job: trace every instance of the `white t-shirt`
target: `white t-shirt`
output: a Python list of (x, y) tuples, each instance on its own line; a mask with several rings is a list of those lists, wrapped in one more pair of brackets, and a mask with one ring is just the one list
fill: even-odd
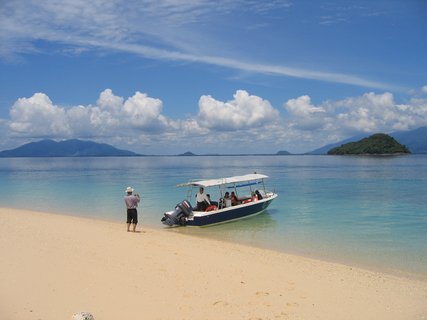
[(198, 202), (202, 202), (206, 201), (210, 206), (210, 202), (208, 197), (207, 196), (205, 192), (202, 193), (198, 192), (196, 196), (196, 201)]

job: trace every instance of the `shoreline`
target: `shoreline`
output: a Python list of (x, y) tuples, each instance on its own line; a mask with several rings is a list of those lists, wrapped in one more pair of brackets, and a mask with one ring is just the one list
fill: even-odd
[[(256, 248), (262, 250), (266, 250), (325, 262), (338, 264), (351, 267), (387, 274), (394, 276), (423, 281), (427, 281), (427, 272), (420, 272), (410, 271), (403, 269), (389, 267), (385, 264), (378, 264), (366, 261), (362, 262), (355, 261), (350, 258), (343, 258), (338, 255), (333, 257), (324, 256), (313, 253), (304, 253), (297, 250), (294, 251), (266, 245), (251, 243), (245, 240), (241, 241), (234, 239), (226, 239), (220, 238), (220, 235), (207, 235), (203, 231), (206, 227), (200, 227), (188, 226), (184, 229), (176, 228), (167, 228), (160, 224), (156, 225), (152, 223), (145, 224), (143, 219), (141, 223), (139, 223), (137, 228), (141, 228), (141, 225), (146, 229), (151, 229), (157, 231), (171, 232), (192, 237), (223, 242)], [(88, 214), (79, 214), (69, 211), (65, 213), (59, 213), (55, 211), (47, 211), (40, 209), (33, 209), (14, 207), (0, 207), (0, 210), (4, 209), (11, 210), (25, 211), (39, 213), (43, 213), (51, 215), (58, 215), (86, 219), (92, 221), (101, 221), (114, 224), (125, 225), (125, 222), (120, 220), (101, 216), (95, 217)], [(144, 219), (144, 213), (139, 215)]]
[(311, 258), (235, 243), (180, 233), (169, 230), (142, 227), (142, 232), (126, 233), (126, 224), (113, 221), (17, 209), (0, 208), (0, 246), (3, 263), (0, 267), (0, 318), (13, 320), (28, 319), (70, 319), (75, 312), (91, 311), (96, 319), (139, 319), (143, 317), (149, 319), (257, 319), (427, 319), (427, 281), (409, 278)]
[[(294, 256), (306, 259), (325, 262), (328, 263), (340, 265), (351, 268), (355, 268), (372, 272), (393, 276), (400, 278), (405, 278), (413, 280), (427, 282), (427, 273), (416, 272), (412, 272), (400, 269), (388, 267), (384, 265), (375, 265), (374, 263), (349, 261), (351, 259), (341, 258), (337, 256), (333, 257), (329, 257), (313, 254), (315, 253), (309, 253), (305, 254), (298, 251), (282, 250), (279, 248), (271, 248), (271, 247), (248, 243), (244, 241), (238, 241), (226, 239), (220, 239), (217, 237), (211, 237), (200, 234), (183, 233), (179, 233), (187, 236), (216, 241), (245, 246), (262, 250), (270, 251), (281, 254)], [(154, 227), (153, 230), (161, 230)], [(151, 226), (147, 227), (151, 229)]]

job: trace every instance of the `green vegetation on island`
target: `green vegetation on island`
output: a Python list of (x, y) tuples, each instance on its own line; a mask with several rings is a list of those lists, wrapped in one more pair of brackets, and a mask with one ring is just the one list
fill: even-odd
[(189, 151), (186, 152), (182, 154), (177, 155), (179, 156), (195, 156), (197, 155)]
[(379, 133), (360, 140), (356, 142), (352, 142), (344, 144), (339, 147), (334, 148), (328, 151), (328, 155), (386, 155), (407, 154), (411, 153), (407, 147), (399, 143), (392, 137), (386, 134)]

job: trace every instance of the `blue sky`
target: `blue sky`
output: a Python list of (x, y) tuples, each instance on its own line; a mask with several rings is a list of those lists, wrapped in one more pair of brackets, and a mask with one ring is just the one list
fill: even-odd
[(46, 138), (59, 139), (77, 138), (109, 143), (117, 147), (147, 154), (175, 154), (189, 150), (198, 153), (274, 153), (280, 150), (301, 153), (362, 133), (389, 132), (414, 129), (427, 124), (427, 2), (423, 0), (332, 1), (176, 0), (111, 1), (59, 0), (34, 1), (26, 0), (7, 0), (0, 3), (0, 150), (17, 147), (21, 144)]

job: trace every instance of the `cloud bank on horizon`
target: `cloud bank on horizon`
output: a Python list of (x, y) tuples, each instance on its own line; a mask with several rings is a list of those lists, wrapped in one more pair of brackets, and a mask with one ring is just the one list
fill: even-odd
[(171, 119), (163, 114), (163, 104), (160, 99), (151, 97), (144, 93), (138, 92), (126, 99), (114, 94), (110, 88), (100, 93), (98, 100), (93, 104), (67, 107), (56, 105), (45, 93), (37, 93), (28, 98), (20, 98), (13, 105), (10, 111), (10, 120), (2, 120), (0, 126), (10, 139), (46, 138), (65, 139), (77, 137), (99, 141), (105, 141), (140, 152), (149, 151), (159, 154), (169, 154), (165, 145), (178, 145), (185, 148), (206, 153), (236, 153), (236, 144), (242, 144), (241, 151), (252, 152), (251, 142), (268, 146), (269, 150), (279, 150), (286, 145), (292, 145), (293, 139), (299, 139), (306, 149), (293, 149), (292, 152), (306, 152), (319, 146), (319, 141), (333, 141), (359, 133), (386, 132), (406, 130), (427, 125), (427, 98), (413, 98), (406, 104), (397, 104), (392, 94), (387, 92), (380, 94), (370, 93), (337, 101), (327, 101), (315, 106), (308, 95), (289, 100), (282, 105), (287, 114), (285, 117), (266, 100), (239, 89), (229, 101), (221, 101), (207, 95), (200, 97), (196, 116), (183, 119)]
[[(412, 15), (424, 8), (417, 0), (405, 6), (396, 1), (361, 5), (358, 1), (320, 1), (317, 5), (289, 0), (256, 1), (252, 0), (170, 0), (118, 1), (50, 0), (42, 1), (16, 0), (0, 4), (0, 66), (3, 72), (0, 120), (1, 149), (13, 147), (32, 140), (44, 138), (61, 139), (72, 138), (91, 139), (144, 153), (171, 154), (183, 148), (199, 153), (275, 152), (281, 150), (304, 152), (359, 133), (388, 132), (413, 129), (427, 124), (427, 85), (414, 55), (427, 47), (417, 39), (422, 32), (409, 23), (426, 24)], [(149, 74), (150, 91), (141, 85), (126, 97), (114, 94), (115, 85), (107, 85), (90, 94), (99, 94), (98, 100), (87, 103), (89, 95), (64, 103), (59, 92), (77, 92), (102, 78), (83, 76), (94, 53), (104, 69), (111, 68), (111, 59), (138, 61), (130, 64), (120, 80), (133, 89), (137, 81), (129, 76), (141, 64), (151, 66), (142, 70)], [(40, 56), (47, 56), (54, 62), (61, 57), (70, 58), (82, 74), (72, 85), (58, 89), (55, 80), (44, 79), (44, 72), (49, 73), (49, 62), (41, 62)], [(168, 73), (177, 72), (176, 78), (192, 86), (200, 83), (201, 89), (196, 93), (175, 90), (173, 95), (161, 90), (163, 79), (175, 78)], [(326, 99), (319, 99), (315, 92), (309, 92), (314, 82), (331, 91)], [(201, 79), (217, 76), (229, 85), (219, 90)], [(355, 88), (357, 94), (344, 96), (334, 95), (345, 86)], [(182, 64), (205, 75), (192, 78), (192, 72), (177, 73)], [(184, 107), (178, 116), (172, 112), (171, 100)], [(12, 90), (8, 90), (8, 76), (20, 79)], [(188, 104), (188, 100), (178, 102), (181, 96), (190, 95), (198, 104)], [(394, 36), (400, 40), (403, 48), (398, 48), (390, 41)], [(282, 78), (292, 93), (283, 95)], [(416, 79), (410, 84), (403, 80), (405, 76)], [(20, 93), (19, 86), (28, 82), (27, 88)], [(401, 72), (395, 68), (397, 62), (405, 70)], [(163, 72), (159, 81), (151, 80)], [(421, 81), (413, 75), (418, 71)], [(274, 93), (265, 88), (277, 88)], [(372, 34), (372, 23), (377, 34)], [(31, 69), (39, 63), (39, 69)]]

